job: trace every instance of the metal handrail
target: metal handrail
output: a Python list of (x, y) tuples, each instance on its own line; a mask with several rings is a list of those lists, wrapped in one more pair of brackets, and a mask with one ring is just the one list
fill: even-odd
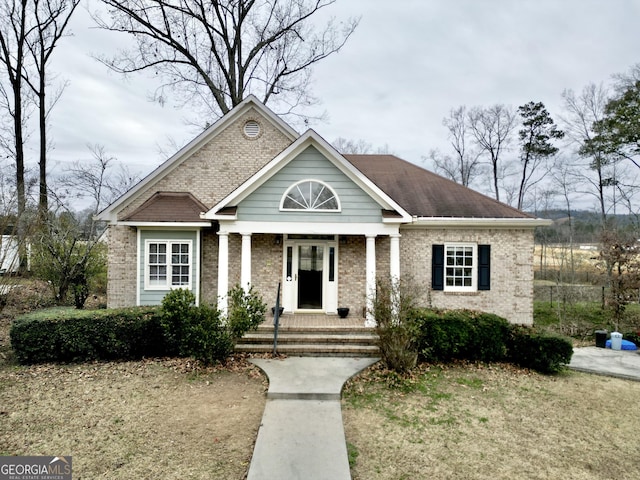
[(278, 284), (276, 300), (275, 304), (274, 317), (274, 341), (273, 354), (277, 356), (277, 350), (278, 330), (279, 326), (280, 308), (280, 297), (281, 281)]

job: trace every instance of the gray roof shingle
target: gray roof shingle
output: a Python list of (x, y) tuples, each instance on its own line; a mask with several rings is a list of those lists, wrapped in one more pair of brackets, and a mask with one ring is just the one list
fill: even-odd
[(345, 154), (344, 157), (411, 215), (421, 217), (497, 218), (535, 218), (530, 215), (436, 174), (392, 155), (367, 155)]

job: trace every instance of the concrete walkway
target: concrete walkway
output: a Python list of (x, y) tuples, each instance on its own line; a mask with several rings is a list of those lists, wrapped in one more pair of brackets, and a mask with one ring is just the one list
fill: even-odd
[(639, 351), (611, 350), (613, 349), (594, 347), (585, 347), (581, 348), (575, 348), (569, 368), (579, 371), (615, 377), (632, 380), (640, 381), (640, 356)]
[(351, 480), (340, 404), (341, 392), (344, 382), (363, 369), (376, 362), (378, 358), (292, 357), (284, 359), (252, 359), (251, 361), (264, 371), (270, 380), (267, 401), (249, 470), (247, 480)]

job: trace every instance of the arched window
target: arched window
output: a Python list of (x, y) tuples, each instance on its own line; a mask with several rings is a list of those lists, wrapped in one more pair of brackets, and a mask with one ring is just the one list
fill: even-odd
[(285, 193), (282, 198), (280, 208), (282, 210), (288, 210), (331, 211), (340, 211), (340, 203), (338, 198), (333, 189), (326, 184), (316, 180), (303, 180), (291, 186)]

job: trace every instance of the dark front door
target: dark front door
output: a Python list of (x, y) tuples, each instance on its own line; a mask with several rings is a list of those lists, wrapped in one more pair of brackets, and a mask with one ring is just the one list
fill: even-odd
[(298, 309), (323, 309), (323, 275), (324, 253), (324, 246), (320, 245), (298, 245)]

